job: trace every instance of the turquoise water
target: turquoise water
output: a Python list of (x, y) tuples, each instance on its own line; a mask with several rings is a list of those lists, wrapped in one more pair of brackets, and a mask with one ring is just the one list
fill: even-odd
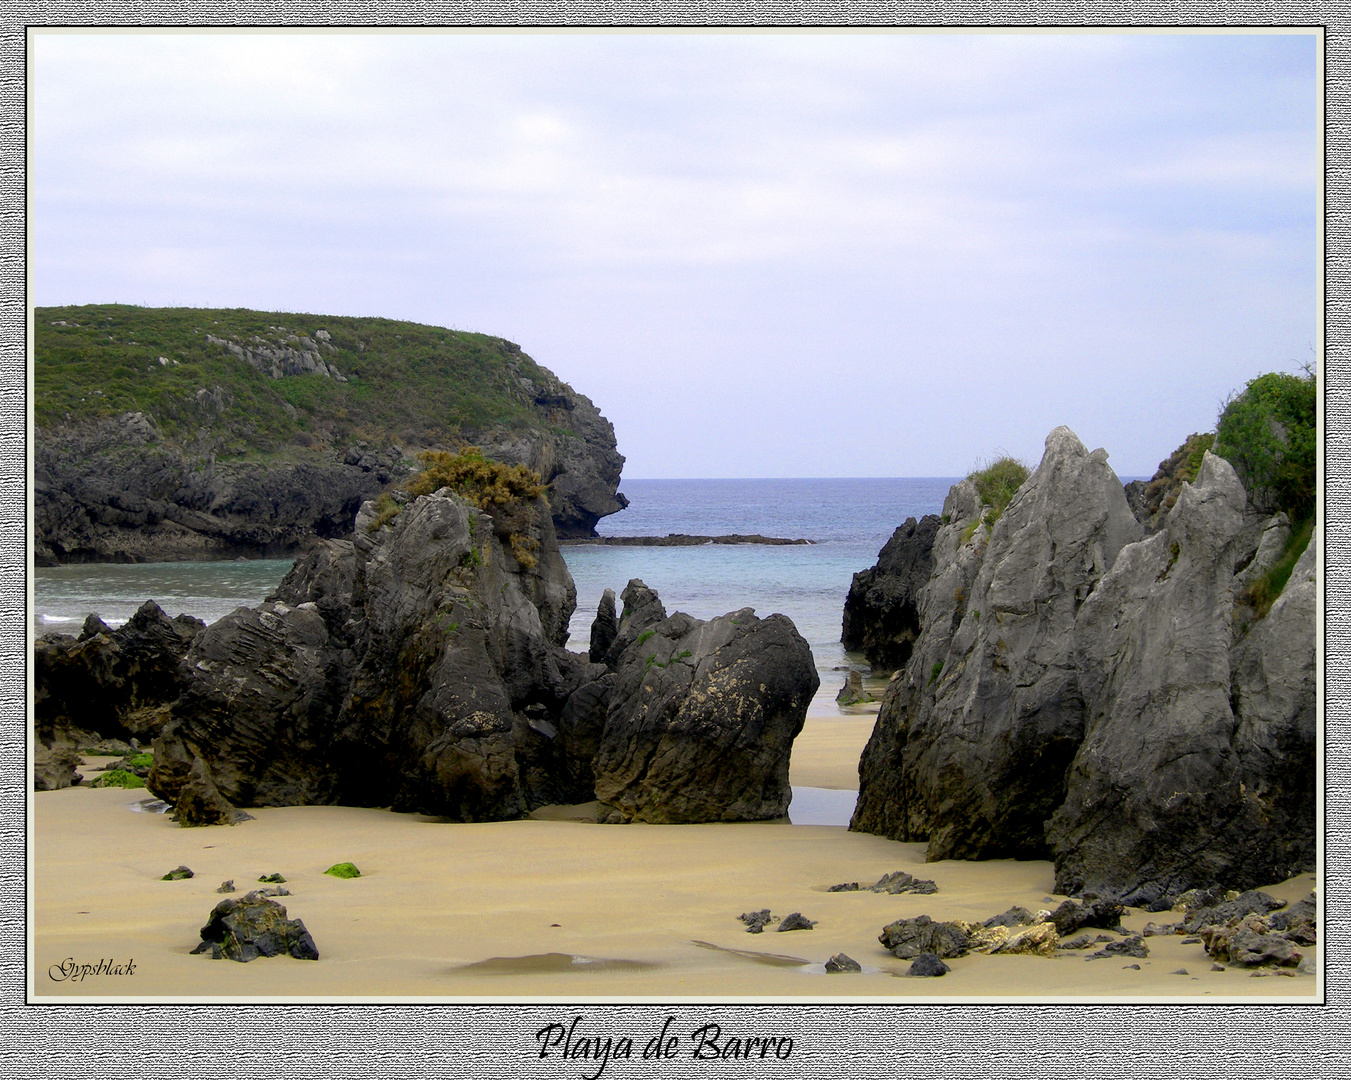
[[(621, 487), (631, 501), (630, 508), (602, 521), (597, 530), (607, 535), (635, 535), (755, 533), (816, 541), (810, 546), (713, 545), (671, 548), (568, 545), (562, 551), (578, 588), (578, 606), (570, 627), (569, 648), (585, 651), (599, 598), (607, 586), (619, 593), (630, 579), (639, 578), (659, 592), (668, 612), (681, 611), (705, 619), (747, 606), (763, 616), (778, 612), (791, 618), (812, 649), (823, 682), (812, 712), (835, 713), (834, 696), (845, 678), (838, 669), (854, 664), (866, 667), (860, 656), (847, 657), (840, 643), (842, 607), (853, 573), (873, 564), (882, 545), (904, 518), (938, 511), (953, 479), (932, 479), (728, 480), (628, 480)], [(188, 612), (210, 623), (240, 606), (256, 605), (274, 588), (292, 564), (289, 559), (188, 563), (104, 564), (38, 568), (34, 574), (33, 632), (77, 633), (87, 614), (97, 612), (111, 625), (120, 625), (147, 599), (155, 599), (170, 616)]]

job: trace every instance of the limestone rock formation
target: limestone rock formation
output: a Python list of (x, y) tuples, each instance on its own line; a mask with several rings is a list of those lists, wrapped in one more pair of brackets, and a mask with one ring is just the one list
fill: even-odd
[(806, 709), (820, 682), (809, 647), (782, 614), (760, 619), (748, 608), (704, 622), (679, 612), (668, 617), (655, 593), (636, 579), (623, 591), (624, 611), (609, 657), (615, 676), (595, 766), (595, 793), (605, 821), (658, 823), (761, 820), (784, 816), (791, 798), (788, 771), (792, 742), (804, 724)]
[(351, 539), (318, 543), (260, 607), (238, 609), (200, 633), (183, 659), (180, 691), (157, 741), (148, 785), (185, 824), (235, 823), (246, 807), (338, 802), (419, 811), (458, 821), (508, 820), (546, 803), (600, 801), (610, 820), (751, 820), (784, 815), (789, 798), (788, 755), (818, 681), (809, 649), (783, 615), (758, 620), (749, 609), (706, 623), (665, 612), (657, 595), (635, 580), (626, 591), (622, 621), (603, 602), (591, 644), (601, 663), (563, 649), (576, 596), (543, 499), (521, 500), (487, 513), (444, 489), (404, 503), (391, 518), (364, 503)]
[(896, 530), (881, 550), (875, 567), (855, 574), (844, 606), (842, 642), (846, 649), (863, 652), (875, 669), (898, 669), (905, 666), (920, 630), (918, 594), (927, 583), (933, 568), (932, 547), (941, 522), (937, 515), (926, 515), (919, 521), (911, 517)]
[(903, 840), (928, 840), (928, 858), (1052, 857), (1060, 892), (1115, 898), (1161, 910), (1186, 890), (1221, 883), (1241, 890), (1313, 867), (1315, 702), (1314, 660), (1316, 539), (1265, 617), (1235, 606), (1255, 576), (1271, 566), (1290, 532), (1284, 520), (1255, 517), (1229, 463), (1202, 450), (1194, 482), (1182, 481), (1151, 535), (1134, 518), (1101, 450), (1089, 454), (1067, 428), (1051, 433), (1043, 461), (990, 529), (969, 480), (952, 488), (932, 548), (934, 569), (919, 595), (920, 632), (906, 667), (892, 679), (860, 767), (860, 796), (851, 827)]
[[(1231, 651), (1235, 545), (1243, 525), (1246, 495), (1231, 466), (1207, 452), (1195, 485), (1184, 486), (1160, 533), (1127, 549), (1081, 610), (1073, 635), (1087, 717), (1084, 738), (1070, 770), (1067, 797), (1047, 823), (1047, 838), (1055, 854), (1058, 891), (1171, 892), (1217, 880), (1242, 888), (1284, 878), (1313, 858), (1312, 581), (1301, 618), (1298, 591), (1283, 598), (1293, 618), (1260, 625)], [(1247, 686), (1247, 724), (1234, 712)], [(1233, 672), (1234, 659), (1246, 660), (1246, 674)], [(1252, 651), (1263, 648), (1280, 653), (1260, 659)], [(1260, 669), (1270, 658), (1275, 680)]]
[(74, 747), (66, 745), (53, 748), (38, 744), (34, 752), (34, 765), (33, 782), (35, 791), (49, 791), (70, 787), (83, 781), (83, 775), (76, 771), (81, 765), (81, 757)]
[[(934, 571), (922, 601), (930, 614), (910, 664), (886, 695), (877, 731), (884, 734), (907, 711), (903, 772), (906, 838), (927, 837), (930, 858), (1045, 857), (1042, 823), (1064, 798), (1063, 777), (1083, 734), (1083, 708), (1071, 651), (1071, 635), (1077, 611), (1123, 546), (1142, 534), (1102, 450), (1091, 453), (1063, 426), (1048, 436), (1044, 458), (990, 530), (973, 500), (949, 496), (950, 524), (939, 529), (934, 544)], [(865, 758), (855, 828), (866, 829), (877, 816), (874, 777)], [(963, 567), (968, 547), (979, 553), (974, 575)], [(963, 580), (948, 591), (953, 576)]]

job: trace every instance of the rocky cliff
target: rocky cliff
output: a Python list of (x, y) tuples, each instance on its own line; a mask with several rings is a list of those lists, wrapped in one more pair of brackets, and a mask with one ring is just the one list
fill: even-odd
[(544, 478), (558, 535), (591, 537), (596, 520), (627, 505), (617, 490), (622, 466), (612, 427), (591, 402), (503, 339), (385, 320), (172, 309), (139, 309), (109, 305), (36, 311), (35, 557), (38, 563), (273, 557), (295, 554), (317, 539), (346, 537), (361, 503), (410, 473), (416, 450), (473, 443), (497, 461), (525, 464)]
[(1155, 534), (1146, 537), (1102, 451), (1088, 452), (1068, 428), (1050, 434), (1042, 461), (991, 527), (969, 480), (952, 488), (932, 544), (932, 571), (917, 596), (920, 628), (909, 660), (891, 683), (860, 766), (861, 793), (851, 828), (928, 844), (928, 858), (1054, 858), (1059, 888), (1152, 900), (1213, 882), (1243, 889), (1308, 868), (1313, 860), (1314, 637), (1312, 544), (1266, 618), (1234, 617), (1251, 575), (1263, 539), (1281, 522), (1249, 520), (1242, 487), (1228, 463), (1205, 452), (1193, 484), (1184, 481)]

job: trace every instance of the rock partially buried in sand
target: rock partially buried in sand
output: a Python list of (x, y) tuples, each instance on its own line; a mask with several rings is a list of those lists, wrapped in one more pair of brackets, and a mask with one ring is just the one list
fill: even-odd
[(165, 874), (161, 879), (167, 881), (189, 879), (194, 877), (194, 873), (191, 869), (184, 865), (181, 865)]
[(932, 953), (941, 958), (953, 957), (962, 955), (969, 950), (969, 936), (962, 926), (954, 922), (935, 922), (925, 914), (915, 918), (899, 920), (887, 925), (878, 940), (897, 957), (903, 959), (912, 959), (924, 953)]
[(816, 921), (807, 919), (800, 913), (795, 912), (783, 918), (778, 928), (779, 932), (802, 930), (810, 930), (816, 925)]
[[(360, 877), (361, 873), (357, 867), (350, 862), (334, 864), (323, 873), (333, 876), (347, 879)], [(276, 880), (282, 880), (279, 875), (274, 875)]]
[(861, 973), (862, 969), (859, 963), (843, 953), (837, 953), (828, 959), (824, 965), (826, 973)]
[(34, 759), (34, 791), (57, 790), (79, 784), (84, 777), (76, 771), (82, 761), (81, 755), (73, 747), (61, 746), (54, 749), (39, 744), (36, 749)]
[(233, 879), (228, 879), (223, 881), (216, 891), (223, 894), (232, 893), (236, 891)]
[(924, 952), (919, 955), (912, 964), (908, 971), (908, 975), (916, 977), (935, 977), (944, 975), (951, 970), (936, 953)]
[(319, 960), (317, 947), (302, 921), (288, 919), (285, 907), (253, 891), (241, 898), (223, 900), (213, 909), (209, 921), (200, 931), (202, 941), (192, 952), (196, 954), (210, 952), (212, 959), (225, 958), (246, 963), (260, 956), (274, 956), (285, 953), (297, 959)]
[(934, 881), (926, 879), (918, 879), (903, 871), (897, 871), (885, 875), (876, 883), (868, 888), (871, 891), (891, 894), (912, 893), (924, 895), (936, 893), (938, 889)]
[(1052, 958), (1059, 943), (1059, 937), (1053, 923), (1044, 922), (1029, 927), (1011, 935), (1003, 942), (991, 950), (991, 954), (1016, 955), (1032, 955)]
[(770, 909), (762, 909), (739, 915), (738, 919), (747, 924), (747, 932), (757, 934), (763, 932), (764, 927), (773, 920)]
[(1149, 954), (1149, 950), (1139, 935), (1133, 935), (1123, 940), (1111, 942), (1105, 945), (1103, 949), (1085, 958), (1090, 960), (1123, 956), (1146, 958)]
[(271, 873), (273, 874), (260, 876), (257, 880), (261, 883), (276, 884), (281, 884), (286, 882), (286, 878), (279, 873)]

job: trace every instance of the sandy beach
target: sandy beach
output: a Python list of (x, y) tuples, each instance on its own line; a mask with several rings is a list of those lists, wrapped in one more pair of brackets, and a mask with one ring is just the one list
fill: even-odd
[[(924, 845), (899, 843), (837, 827), (778, 824), (600, 826), (583, 821), (587, 808), (548, 807), (527, 821), (450, 825), (419, 815), (343, 807), (253, 809), (256, 820), (236, 827), (182, 829), (165, 815), (131, 811), (149, 792), (81, 786), (31, 796), (31, 994), (35, 997), (237, 998), (696, 999), (1172, 998), (1313, 1000), (1321, 979), (1213, 970), (1201, 946), (1174, 936), (1148, 938), (1148, 959), (971, 955), (949, 961), (951, 972), (942, 978), (917, 979), (876, 940), (885, 923), (918, 915), (983, 920), (1016, 904), (1034, 910), (1056, 905), (1050, 862), (924, 862)], [(239, 896), (273, 872), (286, 877), (288, 914), (305, 922), (321, 953), (317, 963), (279, 957), (243, 964), (191, 954), (224, 880), (233, 878)], [(874, 718), (811, 717), (793, 749), (794, 785), (856, 789), (858, 757)], [(896, 869), (935, 880), (940, 891), (928, 896), (826, 891), (839, 881), (869, 883)], [(810, 931), (748, 935), (737, 915), (768, 906), (777, 917), (798, 911), (818, 924)], [(60, 964), (134, 963), (132, 972), (61, 979)], [(1314, 878), (1306, 874), (1266, 890), (1291, 901), (1308, 894)], [(863, 965), (863, 974), (825, 974), (824, 960), (842, 951)], [(363, 876), (345, 881), (322, 873), (332, 863), (355, 862)], [(1170, 916), (1131, 911), (1122, 923), (1132, 931)], [(189, 880), (159, 880), (181, 863), (195, 871)]]

